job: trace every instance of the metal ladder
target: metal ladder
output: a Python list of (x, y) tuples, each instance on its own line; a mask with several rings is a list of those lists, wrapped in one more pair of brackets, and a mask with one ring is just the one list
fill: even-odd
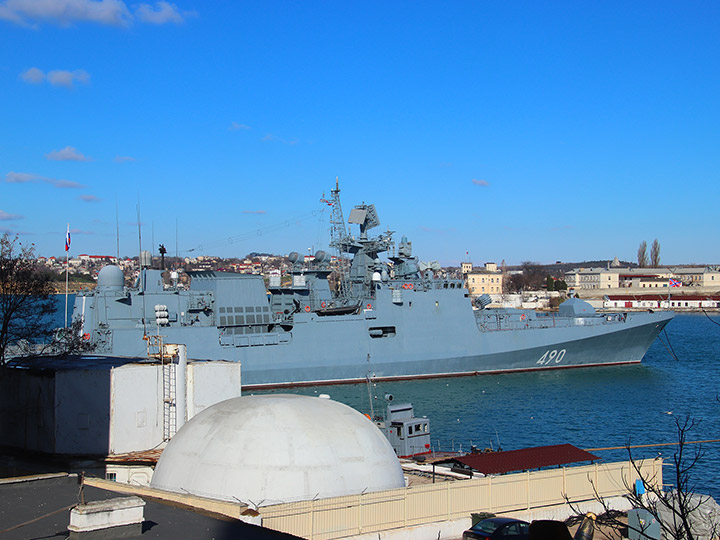
[(173, 357), (165, 355), (165, 348), (162, 340), (162, 336), (146, 336), (148, 345), (148, 356), (159, 360), (161, 365), (162, 373), (162, 380), (163, 434), (163, 439), (166, 443), (174, 436), (177, 431), (177, 405), (176, 386), (177, 366), (173, 361)]

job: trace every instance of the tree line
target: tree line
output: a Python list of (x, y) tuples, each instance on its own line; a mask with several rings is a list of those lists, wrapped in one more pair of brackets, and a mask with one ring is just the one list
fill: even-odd
[(657, 237), (653, 242), (650, 251), (649, 257), (648, 259), (647, 246), (647, 242), (644, 240), (640, 243), (637, 254), (637, 260), (638, 266), (642, 268), (647, 267), (651, 267), (656, 268), (660, 266), (660, 245)]

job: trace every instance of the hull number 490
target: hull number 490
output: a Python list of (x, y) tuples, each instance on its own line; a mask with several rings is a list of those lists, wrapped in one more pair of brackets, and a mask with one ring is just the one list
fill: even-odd
[(566, 353), (565, 348), (560, 350), (548, 350), (537, 360), (536, 364), (544, 366), (548, 365), (552, 363), (559, 364), (563, 359)]

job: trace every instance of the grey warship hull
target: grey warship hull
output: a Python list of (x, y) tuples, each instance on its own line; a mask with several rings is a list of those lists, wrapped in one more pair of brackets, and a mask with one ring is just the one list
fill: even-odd
[[(610, 321), (603, 315), (566, 320), (556, 314), (539, 314), (523, 311), (482, 314), (486, 321), (503, 317), (501, 329), (482, 329), (477, 323), (467, 300), (470, 318), (460, 316), (460, 306), (448, 305), (446, 311), (456, 312), (454, 317), (438, 313), (437, 317), (445, 321), (456, 319), (440, 331), (433, 318), (417, 320), (408, 310), (421, 310), (415, 303), (402, 314), (402, 306), (390, 305), (392, 312), (385, 316), (376, 315), (383, 307), (380, 298), (371, 310), (363, 309), (360, 313), (330, 317), (309, 313), (297, 314), (292, 330), (245, 335), (224, 334), (217, 326), (186, 326), (161, 328), (159, 333), (166, 342), (187, 344), (189, 357), (196, 359), (238, 361), (242, 363), (243, 388), (346, 383), (363, 381), (471, 375), (477, 374), (639, 363), (658, 334), (672, 317), (670, 313), (633, 313), (609, 315)], [(117, 328), (106, 334), (101, 351), (113, 356), (146, 357), (148, 344), (143, 339), (143, 329), (139, 324), (134, 328)], [(371, 338), (371, 332), (377, 328), (391, 329), (392, 334)], [(438, 294), (439, 302), (451, 304), (452, 300)]]
[(527, 310), (474, 309), (463, 282), (417, 266), (405, 238), (386, 264), (377, 255), (392, 246), (389, 235), (369, 240), (365, 232), (376, 218), (374, 207), (355, 207), (350, 222), (362, 225), (359, 239), (340, 231), (334, 241), (342, 252), (353, 254), (346, 281), (333, 292), (327, 279), (332, 269), (322, 255), (311, 268), (295, 264), (291, 286), (266, 288), (262, 277), (220, 272), (192, 272), (189, 289), (165, 282), (162, 270), (144, 269), (134, 287), (125, 287), (123, 275), (116, 266), (101, 270), (97, 289), (77, 294), (73, 317), (81, 321), (83, 336), (93, 344), (95, 355), (147, 357), (147, 335), (160, 335), (165, 342), (186, 344), (189, 359), (241, 361), (243, 389), (256, 388), (466, 375), (637, 363), (674, 314), (670, 312), (597, 313), (586, 303), (574, 298), (561, 305), (558, 313), (543, 313)]

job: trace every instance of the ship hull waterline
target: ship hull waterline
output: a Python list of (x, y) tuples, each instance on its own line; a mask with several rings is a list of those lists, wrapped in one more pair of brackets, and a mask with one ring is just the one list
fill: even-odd
[[(652, 320), (633, 325), (633, 314), (629, 314), (625, 329), (608, 326), (607, 331), (599, 331), (597, 327), (557, 329), (546, 328), (528, 329), (512, 332), (502, 331), (484, 332), (476, 330), (474, 339), (457, 340), (450, 350), (421, 349), (411, 344), (404, 343), (401, 336), (376, 340), (365, 340), (364, 346), (348, 350), (347, 343), (357, 343), (353, 331), (339, 331), (335, 334), (323, 333), (323, 347), (314, 347), (315, 338), (296, 329), (290, 342), (270, 346), (234, 347), (212, 347), (211, 342), (217, 343), (217, 333), (209, 332), (207, 343), (195, 335), (195, 347), (188, 346), (190, 359), (237, 361), (242, 364), (242, 388), (252, 390), (321, 385), (354, 384), (371, 380), (384, 381), (469, 376), (477, 375), (633, 364), (640, 363), (646, 351), (672, 317), (672, 313), (643, 314), (644, 318), (652, 315)], [(136, 342), (140, 348), (146, 347), (137, 332), (127, 329), (135, 335), (135, 340), (121, 338), (123, 330), (115, 330), (119, 342)], [(164, 337), (166, 342), (181, 342), (181, 336), (169, 330)], [(121, 356), (144, 357), (140, 349), (135, 351), (119, 351)], [(195, 355), (191, 349), (214, 350), (212, 355)], [(359, 322), (357, 331), (367, 332), (367, 324)], [(298, 365), (297, 357), (303, 357), (302, 366)], [(443, 336), (430, 336), (431, 342)]]

